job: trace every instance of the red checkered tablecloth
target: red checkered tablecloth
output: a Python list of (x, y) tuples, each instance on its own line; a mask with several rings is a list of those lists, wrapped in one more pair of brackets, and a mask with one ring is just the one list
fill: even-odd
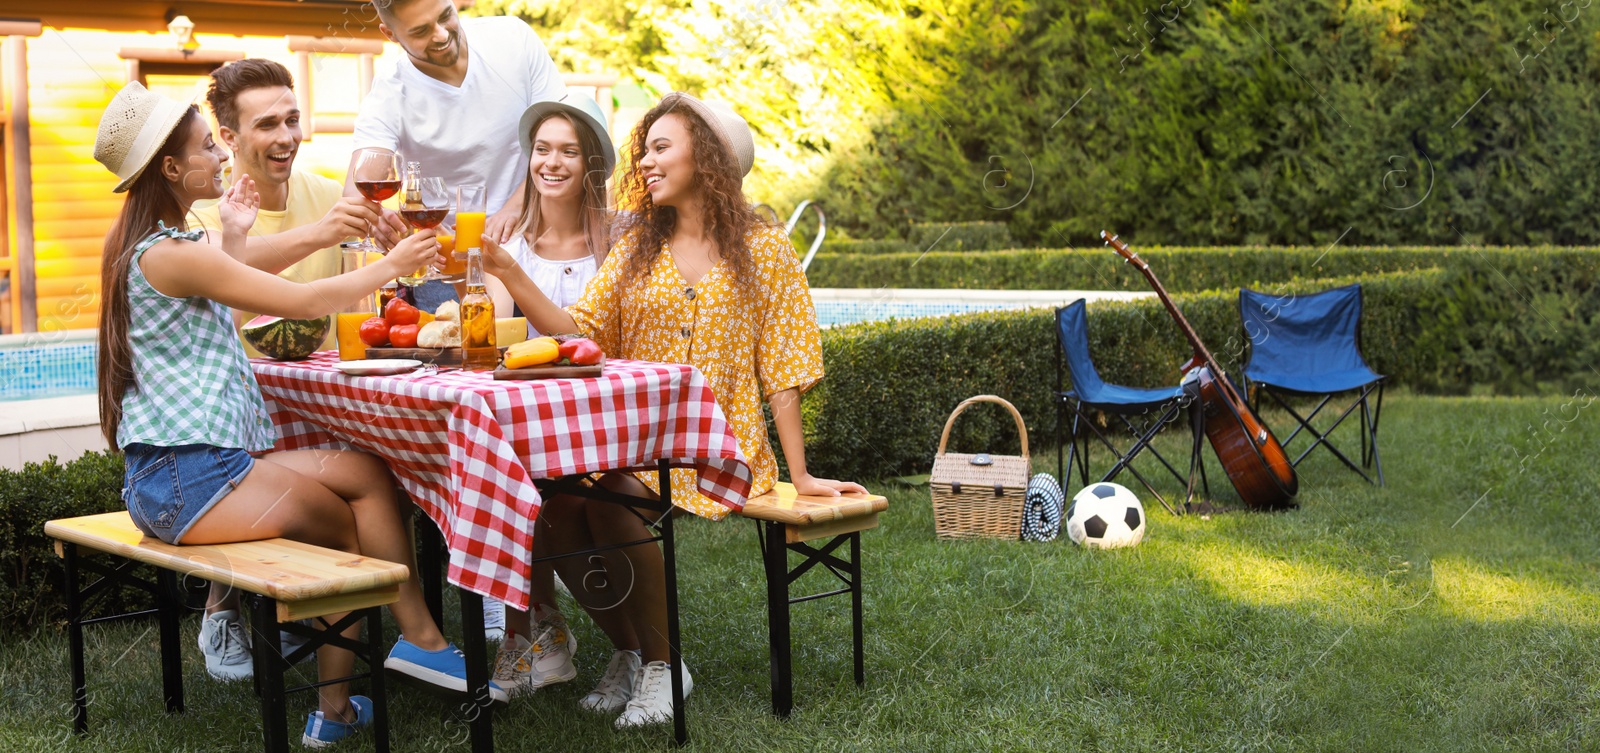
[(734, 512), (742, 509), (753, 479), (747, 463), (702, 373), (683, 365), (610, 359), (598, 378), (496, 381), (486, 372), (452, 371), (352, 378), (335, 369), (337, 353), (320, 352), (301, 362), (254, 359), (251, 364), (281, 438), (274, 450), (333, 448), (366, 450), (385, 459), (402, 486), (439, 527), (449, 548), (449, 582), (523, 609), (527, 607), (533, 525), (542, 502), (532, 480), (601, 471), (654, 469), (659, 458), (698, 471), (700, 492)]

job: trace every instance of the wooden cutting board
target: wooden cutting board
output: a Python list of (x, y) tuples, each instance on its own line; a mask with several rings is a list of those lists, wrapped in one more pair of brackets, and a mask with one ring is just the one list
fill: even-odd
[(598, 364), (582, 366), (564, 365), (548, 365), (515, 369), (497, 368), (494, 372), (494, 380), (512, 380), (566, 378), (590, 378), (602, 375), (605, 358)]

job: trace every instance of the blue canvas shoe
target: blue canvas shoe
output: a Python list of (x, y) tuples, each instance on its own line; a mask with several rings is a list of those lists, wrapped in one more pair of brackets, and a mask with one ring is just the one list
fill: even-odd
[(355, 735), (371, 725), (373, 716), (371, 700), (364, 696), (353, 695), (348, 698), (356, 719), (352, 724), (326, 719), (321, 711), (315, 711), (310, 714), (302, 740), (303, 745), (310, 748), (323, 748)]
[[(460, 694), (467, 694), (467, 685), (464, 654), (452, 644), (436, 651), (427, 651), (405, 640), (402, 635), (397, 641), (384, 663), (385, 668), (431, 685)], [(502, 687), (491, 680), (489, 687), (492, 702), (507, 703), (508, 695)]]

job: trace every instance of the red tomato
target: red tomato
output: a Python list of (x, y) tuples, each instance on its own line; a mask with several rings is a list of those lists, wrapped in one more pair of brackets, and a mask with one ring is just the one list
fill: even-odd
[[(413, 325), (418, 323), (420, 318), (420, 311), (406, 301), (396, 298), (385, 305), (383, 315), (390, 325)], [(396, 346), (400, 347), (410, 347), (408, 346)]]
[(415, 348), (420, 328), (415, 324), (407, 324), (405, 325), (396, 325), (389, 328), (388, 337), (392, 345), (399, 348)]
[(370, 347), (381, 347), (387, 345), (389, 341), (389, 323), (383, 318), (376, 315), (364, 321), (359, 327), (358, 334), (363, 343)]

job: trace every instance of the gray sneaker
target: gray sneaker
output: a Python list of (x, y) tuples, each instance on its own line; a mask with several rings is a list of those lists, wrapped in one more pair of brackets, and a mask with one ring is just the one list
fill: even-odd
[(205, 658), (207, 672), (214, 678), (224, 681), (234, 681), (248, 679), (253, 676), (253, 668), (250, 639), (236, 610), (221, 610), (211, 615), (203, 615), (198, 641)]

